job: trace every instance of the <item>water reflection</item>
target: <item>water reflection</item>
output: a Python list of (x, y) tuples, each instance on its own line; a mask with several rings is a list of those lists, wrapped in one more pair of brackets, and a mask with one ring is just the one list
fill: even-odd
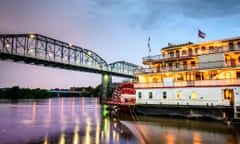
[(32, 122), (34, 123), (35, 122), (36, 114), (36, 102), (34, 100), (32, 108)]
[(28, 100), (18, 101), (16, 104), (6, 100), (0, 102), (0, 112), (1, 116), (0, 123), (0, 138), (2, 143), (12, 144), (21, 143), (27, 144), (28, 143), (35, 144), (33, 143), (50, 144), (93, 144), (91, 143), (100, 144), (115, 144), (136, 143), (137, 141), (127, 128), (120, 123), (106, 116), (102, 115), (102, 106), (98, 102), (98, 98), (76, 98), (60, 98), (40, 100)]
[(79, 98), (73, 97), (71, 98), (59, 98), (39, 100), (20, 100), (14, 103), (7, 100), (0, 100), (0, 135), (1, 143), (6, 144), (22, 144), (20, 143), (29, 144), (84, 144), (136, 144), (156, 144), (160, 143), (169, 144), (203, 144), (207, 143), (230, 144), (235, 144), (239, 143), (239, 132), (232, 128), (222, 124), (222, 123), (211, 122), (193, 121), (188, 120), (163, 118), (138, 116), (139, 121), (132, 121), (130, 115), (126, 114), (119, 115), (120, 121), (115, 118), (111, 118), (107, 116), (106, 107), (99, 105), (97, 98)]
[(206, 122), (193, 120), (193, 121), (189, 120), (179, 119), (161, 118), (153, 117), (147, 117), (141, 116), (137, 122), (123, 120), (122, 123), (127, 126), (138, 139), (138, 143), (145, 144), (159, 143), (172, 144), (207, 144), (211, 143), (224, 144), (239, 144), (240, 142), (239, 131), (237, 131), (233, 127), (229, 127), (219, 122), (215, 122), (211, 121)]
[(47, 125), (48, 127), (51, 121), (51, 111), (52, 111), (51, 107), (52, 103), (52, 99), (48, 99), (48, 110), (47, 121)]

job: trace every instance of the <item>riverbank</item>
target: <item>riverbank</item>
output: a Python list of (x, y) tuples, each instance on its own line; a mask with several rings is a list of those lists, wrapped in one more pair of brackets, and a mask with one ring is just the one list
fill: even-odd
[(15, 86), (11, 88), (4, 88), (0, 89), (0, 98), (3, 99), (37, 99), (46, 98), (50, 98), (51, 96), (48, 92), (47, 90), (43, 89), (38, 89), (40, 88), (35, 89), (25, 88), (21, 88), (17, 86)]
[[(64, 97), (95, 97), (99, 95), (101, 86), (100, 85), (95, 88), (89, 87), (82, 87), (76, 88), (71, 87), (70, 89), (57, 89), (59, 88), (49, 90), (45, 89), (35, 88), (36, 89), (25, 88), (21, 88), (18, 86), (14, 86), (10, 88), (0, 88), (0, 99), (40, 99), (45, 98)], [(54, 92), (50, 92), (51, 90), (56, 91)]]

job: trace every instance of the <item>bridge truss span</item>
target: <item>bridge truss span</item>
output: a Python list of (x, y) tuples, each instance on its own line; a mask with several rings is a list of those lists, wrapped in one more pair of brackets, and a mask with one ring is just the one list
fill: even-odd
[(141, 67), (137, 65), (135, 65), (135, 64), (124, 61), (117, 61), (109, 64), (109, 68), (112, 72), (121, 73), (126, 73), (132, 75), (134, 75), (135, 71)]
[[(59, 63), (67, 65), (71, 65), (73, 67), (79, 66), (89, 68), (104, 70), (108, 71), (108, 66), (106, 62), (100, 57), (95, 53), (89, 50), (79, 47), (75, 46), (70, 43), (67, 43), (60, 41), (44, 36), (37, 34), (16, 34), (12, 35), (7, 34), (3, 35), (0, 35), (0, 49), (1, 53), (6, 55), (6, 58), (9, 58), (9, 56), (16, 61), (21, 60), (26, 61), (24, 62), (29, 63), (42, 64), (56, 67), (58, 62)], [(50, 64), (55, 63), (54, 66)]]
[(97, 73), (106, 73), (111, 74), (117, 76), (129, 77), (133, 77), (133, 73), (138, 66), (124, 61), (119, 61), (108, 65), (107, 62), (96, 53), (90, 50), (64, 42), (38, 34), (0, 34), (0, 58), (4, 60), (9, 59), (16, 61), (23, 61), (28, 64), (42, 65), (46, 66), (63, 68), (64, 69), (68, 69), (88, 72)]

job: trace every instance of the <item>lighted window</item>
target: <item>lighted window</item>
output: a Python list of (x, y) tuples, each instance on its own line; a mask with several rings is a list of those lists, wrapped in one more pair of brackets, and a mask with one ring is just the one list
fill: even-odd
[(225, 62), (227, 63), (228, 62), (228, 58), (226, 56), (225, 58)]
[(191, 66), (195, 66), (196, 65), (195, 61), (191, 61)]
[(238, 42), (237, 45), (238, 49), (240, 49), (240, 42)]
[(138, 92), (138, 98), (141, 99), (142, 97), (142, 93), (140, 92)]
[(196, 91), (193, 91), (192, 94), (192, 100), (197, 100), (197, 95)]
[(179, 68), (179, 62), (176, 63), (176, 68)]
[(174, 57), (174, 52), (169, 52), (169, 57), (172, 57), (170, 58)]
[(149, 92), (149, 99), (152, 99), (152, 92)]
[(203, 74), (202, 72), (196, 72), (195, 77), (196, 80), (203, 80), (204, 79)]
[(177, 97), (178, 99), (182, 99), (182, 95), (181, 91), (178, 91), (177, 93)]
[(240, 78), (240, 72), (239, 71), (237, 72), (236, 73), (237, 78)]
[(166, 99), (167, 97), (167, 92), (165, 90), (163, 93), (163, 99)]
[(188, 65), (187, 67), (187, 61), (184, 61), (183, 64), (183, 69), (186, 70), (187, 70)]
[(231, 41), (229, 44), (229, 49), (230, 51), (234, 50), (234, 45)]
[(158, 78), (153, 77), (155, 78), (152, 79), (152, 82), (155, 82), (153, 83), (158, 82)]
[(191, 56), (192, 56), (192, 49), (190, 47), (188, 50), (188, 55)]
[(183, 75), (179, 74), (177, 76), (177, 80), (183, 80)]
[(210, 52), (215, 52), (215, 48), (212, 46), (210, 46), (209, 49)]
[(186, 53), (186, 50), (183, 50), (182, 53), (182, 55), (186, 55), (187, 51)]
[(199, 50), (201, 50), (199, 48), (195, 48), (195, 53), (198, 54), (199, 54)]
[(217, 71), (210, 71), (210, 79), (216, 79)]
[(169, 63), (168, 66), (169, 66), (169, 70), (172, 70), (172, 63)]
[(229, 100), (233, 97), (233, 90), (231, 89), (224, 89), (224, 99)]
[(162, 65), (162, 69), (165, 69), (166, 68), (166, 64), (164, 62)]

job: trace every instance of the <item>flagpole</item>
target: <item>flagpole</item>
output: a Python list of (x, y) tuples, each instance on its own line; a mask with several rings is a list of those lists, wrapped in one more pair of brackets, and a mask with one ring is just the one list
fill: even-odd
[(150, 35), (148, 38), (148, 56), (150, 57), (151, 48), (150, 43)]

